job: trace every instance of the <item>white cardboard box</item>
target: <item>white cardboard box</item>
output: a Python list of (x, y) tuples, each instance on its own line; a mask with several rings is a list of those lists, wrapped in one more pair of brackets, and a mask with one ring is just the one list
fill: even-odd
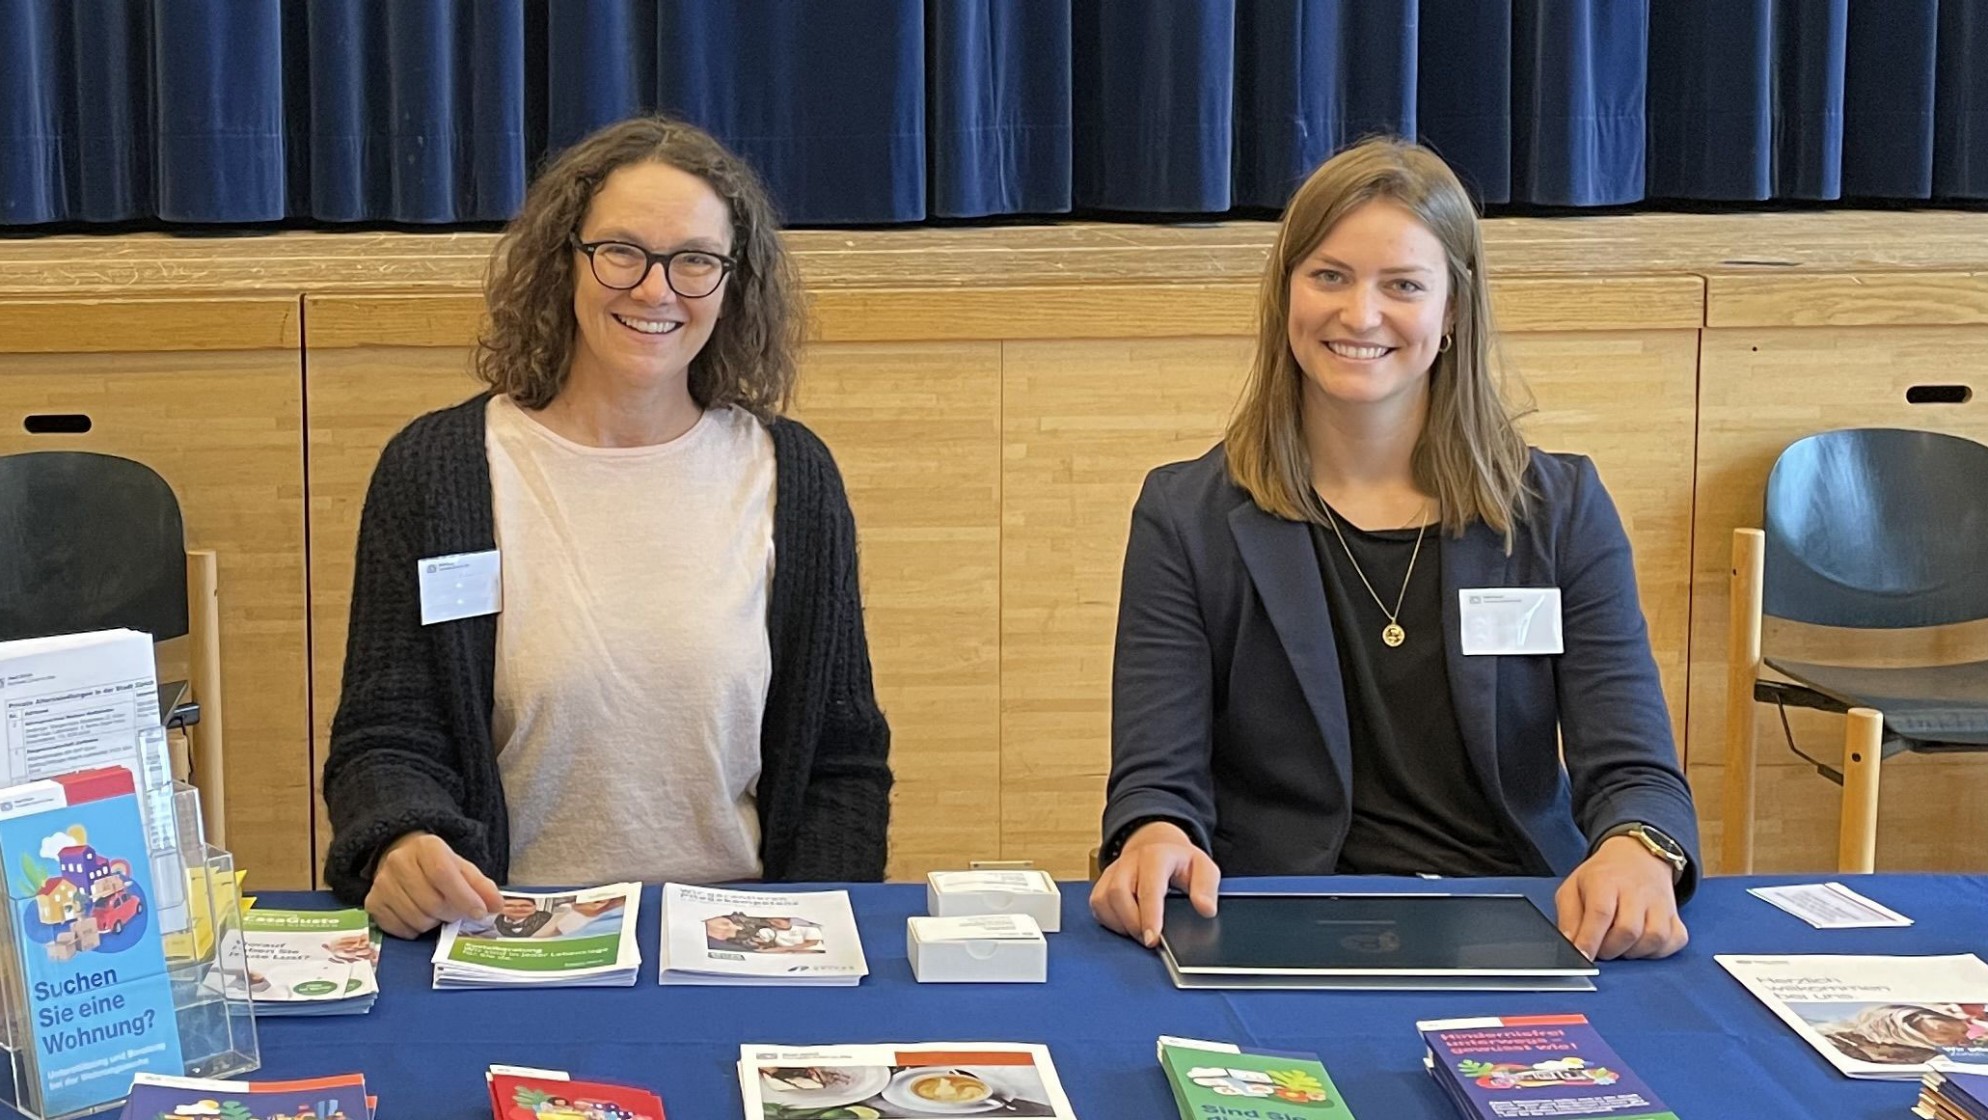
[(954, 918), (913, 916), (907, 920), (907, 957), (918, 982), (1045, 982), (1047, 977), (1047, 942), (1036, 922), (1025, 913)]
[(964, 917), (993, 914), (1024, 914), (1034, 919), (1040, 930), (1046, 933), (1060, 931), (1061, 898), (1057, 884), (1048, 873), (1038, 870), (1002, 870), (998, 871), (936, 871), (928, 873), (927, 913), (936, 917)]

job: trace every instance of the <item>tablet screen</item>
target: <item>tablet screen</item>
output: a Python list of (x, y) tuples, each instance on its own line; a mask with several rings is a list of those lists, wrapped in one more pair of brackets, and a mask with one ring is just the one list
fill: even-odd
[(1593, 973), (1595, 968), (1530, 900), (1520, 895), (1254, 895), (1222, 895), (1215, 919), (1202, 918), (1184, 896), (1170, 896), (1166, 902), (1163, 939), (1181, 971), (1407, 972), (1412, 973)]

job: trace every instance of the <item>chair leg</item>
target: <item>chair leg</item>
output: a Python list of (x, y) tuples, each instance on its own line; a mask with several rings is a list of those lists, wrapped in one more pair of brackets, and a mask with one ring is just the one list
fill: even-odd
[(1869, 873), (1874, 872), (1880, 772), (1883, 744), (1883, 716), (1870, 708), (1852, 708), (1846, 717), (1843, 771), (1844, 776), (1839, 837), (1838, 870), (1845, 873)]
[(1760, 665), (1764, 534), (1761, 530), (1741, 528), (1734, 531), (1730, 586), (1725, 768), (1722, 807), (1721, 872), (1744, 875), (1753, 871), (1756, 744), (1754, 689)]

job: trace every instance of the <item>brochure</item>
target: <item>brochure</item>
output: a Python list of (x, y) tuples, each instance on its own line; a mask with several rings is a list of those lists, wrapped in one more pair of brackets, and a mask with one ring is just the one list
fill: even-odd
[(665, 1120), (663, 1104), (654, 1093), (642, 1089), (605, 1083), (573, 1080), (566, 1071), (494, 1065), (486, 1071), (494, 1120)]
[(1287, 1116), (1294, 1120), (1352, 1120), (1353, 1116), (1316, 1054), (1273, 1051), (1243, 1051), (1233, 1044), (1161, 1036), (1159, 1040), (1159, 1058), (1183, 1120), (1208, 1120), (1249, 1114)]
[(180, 848), (169, 751), (159, 709), (153, 641), (149, 635), (128, 628), (0, 642), (0, 757), (0, 787), (98, 767), (117, 765), (130, 771), (146, 828), (146, 844), (136, 854), (152, 861), (154, 922), (169, 933), (187, 929), (189, 917), (178, 853)]
[(800, 1120), (804, 1118), (859, 1117), (869, 1120), (917, 1120), (978, 1114), (1076, 1120), (1045, 1046), (1039, 1045), (975, 1042), (965, 1043), (885, 1044), (798, 1048), (743, 1045), (739, 1071), (746, 1120)]
[(1919, 1079), (1935, 1058), (1945, 1058), (1969, 1072), (1988, 1072), (1988, 964), (1970, 954), (1949, 956), (1850, 956), (1816, 955), (1774, 957), (1719, 955), (1714, 959), (1841, 1072), (1853, 1078)]
[(369, 1012), (378, 993), (376, 970), (381, 937), (363, 909), (312, 911), (253, 909), (240, 915), (241, 935), (245, 951), (249, 989), (258, 1016), (353, 1014)]
[(1933, 1068), (1923, 1076), (1920, 1099), (1913, 1111), (1925, 1120), (1988, 1120), (1988, 1074), (1968, 1071), (1944, 1058), (1936, 1058), (1929, 1063)]
[(1635, 1075), (1580, 1014), (1433, 1020), (1417, 1022), (1427, 1048), (1424, 1065), (1464, 1120), (1503, 1120), (1520, 1117), (1609, 1118), (1613, 1120), (1679, 1120), (1650, 1088)]
[(0, 789), (0, 865), (5, 867), (7, 893), (6, 924), (18, 967), (6, 970), (14, 1005), (21, 1009), (23, 1083), (16, 1087), (27, 1109), (47, 1116), (82, 1111), (124, 1098), (134, 1072), (182, 1074), (184, 1067), (171, 981), (167, 971), (140, 806), (129, 770), (113, 766)]
[(443, 926), (433, 958), (435, 989), (519, 986), (632, 986), (640, 961), (634, 930), (641, 884), (628, 881), (577, 891), (549, 892), (503, 891), (500, 911), (489, 920), (452, 922)]
[(767, 893), (665, 884), (663, 889), (659, 981), (664, 984), (855, 985), (868, 971), (847, 891)]
[(364, 1074), (354, 1073), (317, 1079), (282, 1081), (212, 1080), (145, 1074), (135, 1076), (120, 1120), (190, 1120), (197, 1117), (218, 1120), (372, 1120), (377, 1099), (367, 1094)]

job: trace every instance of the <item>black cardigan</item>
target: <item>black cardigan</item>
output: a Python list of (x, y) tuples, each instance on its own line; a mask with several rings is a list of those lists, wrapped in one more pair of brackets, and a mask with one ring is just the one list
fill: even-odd
[[(386, 845), (410, 831), (431, 831), (501, 884), (508, 878), (509, 822), (491, 731), (497, 629), (495, 615), (421, 626), (416, 562), (423, 558), (495, 548), (491, 485), (485, 449), (485, 396), (414, 420), (385, 447), (371, 482), (360, 528), (341, 698), (321, 783), (334, 834), (325, 865), (326, 884), (344, 901), (360, 905), (371, 887), (371, 865)], [(763, 872), (769, 881), (879, 880), (885, 867), (889, 804), (888, 727), (875, 699), (861, 606), (853, 519), (835, 462), (819, 438), (795, 420), (769, 424), (777, 465), (774, 530), (775, 562), (767, 613), (772, 666), (761, 737), (762, 769), (757, 790)]]

